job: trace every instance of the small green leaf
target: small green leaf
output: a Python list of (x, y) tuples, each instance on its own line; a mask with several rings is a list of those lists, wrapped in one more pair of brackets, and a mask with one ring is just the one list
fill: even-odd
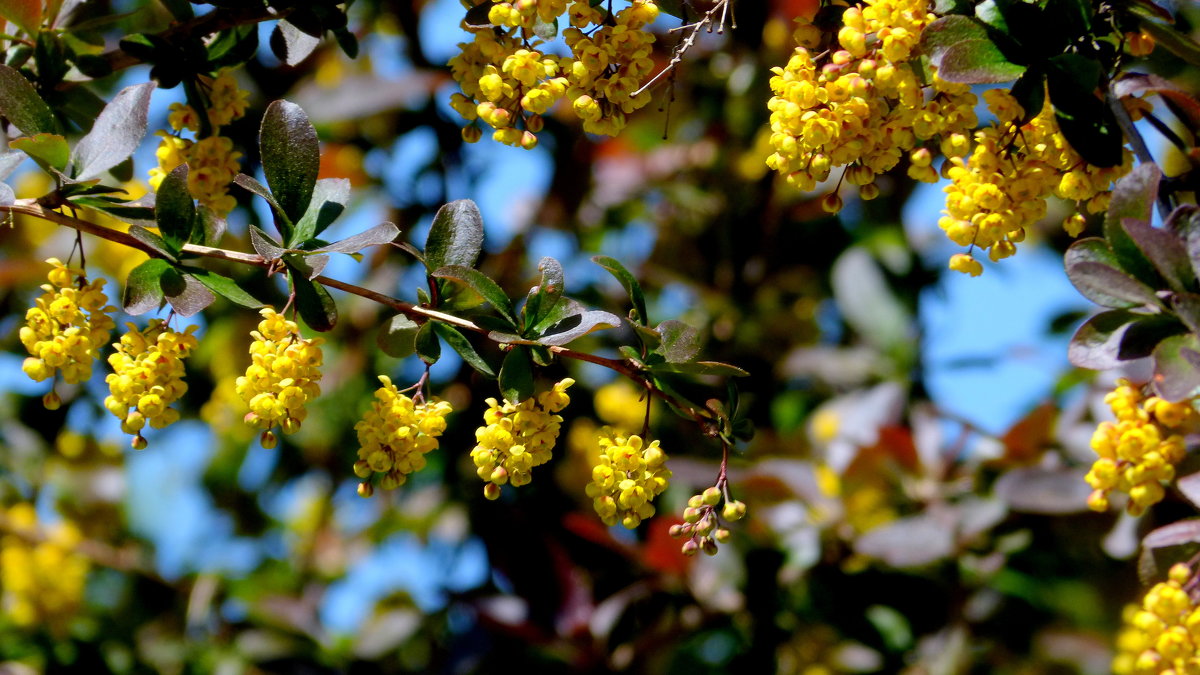
[(728, 377), (740, 377), (750, 375), (747, 371), (734, 365), (712, 361), (694, 361), (685, 363), (665, 363), (650, 367), (653, 372), (662, 372), (679, 373), (693, 375), (706, 375)]
[(276, 200), (291, 222), (298, 222), (309, 206), (319, 170), (319, 144), (316, 132), (303, 110), (295, 104), (284, 100), (271, 102), (264, 115), (260, 131), (260, 149), (264, 174)]
[(415, 338), (421, 326), (402, 313), (394, 316), (381, 326), (376, 339), (377, 346), (387, 355), (397, 358), (404, 358), (414, 353), (415, 349)]
[(123, 311), (132, 316), (136, 316), (157, 309), (161, 306), (164, 296), (161, 284), (161, 279), (165, 272), (172, 268), (169, 262), (159, 258), (150, 258), (131, 270), (126, 280), (122, 301)]
[(480, 254), (484, 235), (482, 217), (476, 204), (470, 200), (460, 200), (444, 204), (435, 215), (426, 243), (424, 257), (426, 267), (435, 277), (438, 269), (449, 266), (474, 267)]
[(1140, 27), (1155, 40), (1155, 44), (1164, 48), (1193, 66), (1200, 66), (1200, 44), (1193, 40), (1185, 33), (1150, 16), (1136, 4), (1129, 7), (1136, 13), (1141, 14)]
[(268, 261), (279, 259), (286, 253), (286, 249), (283, 248), (268, 235), (255, 225), (250, 225), (249, 229), (252, 246), (261, 258)]
[(552, 257), (543, 257), (539, 263), (538, 269), (541, 273), (540, 283), (531, 291), (523, 309), (524, 323), (527, 332), (538, 325), (546, 315), (553, 311), (562, 296), (565, 283), (563, 269), (561, 263)]
[(1140, 316), (1123, 309), (1100, 312), (1086, 321), (1076, 332), (1069, 343), (1068, 352), (1068, 359), (1074, 366), (1096, 370), (1104, 370), (1121, 366), (1120, 347), (1126, 330)]
[(675, 320), (668, 320), (660, 323), (657, 328), (661, 341), (660, 345), (655, 351), (663, 356), (670, 363), (686, 363), (692, 361), (699, 355), (702, 345), (702, 336), (699, 330), (685, 323)]
[(490, 378), (495, 378), (496, 374), (489, 364), (482, 358), (464, 335), (457, 329), (452, 326), (435, 321), (430, 321), (426, 323), (433, 324), (433, 329), (437, 335), (447, 342), (463, 359), (466, 363), (482, 374)]
[(60, 133), (60, 127), (50, 108), (38, 94), (33, 84), (18, 71), (6, 65), (0, 65), (0, 116), (5, 118), (22, 133), (29, 136), (45, 133)]
[(1196, 281), (1185, 245), (1175, 234), (1164, 229), (1155, 228), (1147, 222), (1133, 219), (1125, 219), (1123, 223), (1125, 230), (1171, 290), (1178, 292), (1185, 292), (1195, 288)]
[(644, 295), (640, 285), (636, 278), (617, 260), (608, 256), (593, 256), (592, 261), (604, 268), (618, 280), (625, 289), (629, 296), (635, 313), (634, 320), (644, 326), (649, 324)]
[(258, 308), (265, 304), (259, 301), (246, 291), (232, 279), (206, 269), (189, 267), (185, 271), (211, 291), (238, 305), (251, 308)]
[(298, 274), (290, 275), (296, 297), (296, 306), (302, 319), (311, 328), (319, 332), (326, 332), (330, 330), (336, 325), (338, 317), (336, 304), (327, 290), (321, 285), (309, 280)]
[(289, 252), (284, 254), (283, 259), (288, 267), (305, 278), (311, 280), (316, 279), (321, 273), (330, 260), (330, 256), (324, 254), (308, 255), (300, 253), (293, 253)]
[(534, 390), (533, 372), (528, 349), (521, 346), (514, 346), (506, 356), (503, 362), (499, 376), (499, 388), (506, 401), (517, 404), (532, 397)]
[(65, 138), (56, 134), (40, 133), (33, 136), (16, 138), (8, 142), (11, 148), (22, 151), (44, 168), (48, 167), (64, 172), (70, 160), (70, 149)]
[(214, 71), (223, 68), (241, 65), (253, 57), (257, 51), (259, 43), (257, 25), (252, 23), (246, 25), (238, 26), (221, 31), (217, 35), (206, 47), (208, 68)]
[(275, 218), (275, 222), (281, 233), (281, 240), (287, 240), (290, 236), (293, 228), (291, 219), (287, 215), (268, 189), (253, 178), (245, 174), (239, 174), (234, 178), (233, 183), (265, 199), (272, 208)]
[(537, 340), (541, 345), (558, 346), (565, 345), (572, 341), (597, 330), (619, 326), (621, 322), (620, 318), (613, 314), (599, 310), (587, 310), (579, 314), (570, 315), (561, 321), (546, 329), (542, 334), (537, 336)]
[(1024, 73), (1025, 67), (1009, 61), (995, 44), (982, 24), (968, 17), (952, 14), (936, 20), (922, 32), (921, 47), (930, 57), (931, 63), (937, 67), (939, 76), (948, 81), (964, 83), (998, 83), (1016, 80)]
[(303, 216), (295, 225), (292, 246), (299, 247), (323, 231), (339, 217), (349, 203), (350, 193), (350, 183), (348, 179), (340, 178), (327, 178), (316, 181), (310, 203)]
[(176, 256), (168, 247), (161, 237), (145, 228), (137, 225), (133, 225), (128, 229), (128, 234), (135, 239), (141, 242), (160, 256), (171, 262), (177, 262), (178, 260)]
[(1159, 301), (1153, 289), (1129, 275), (1106, 264), (1094, 262), (1082, 262), (1067, 267), (1068, 278), (1080, 293), (1097, 304), (1113, 308), (1124, 308), (1140, 306), (1158, 306)]
[(177, 256), (192, 233), (196, 212), (194, 202), (187, 186), (188, 164), (181, 164), (162, 179), (156, 196), (155, 219), (163, 239), (173, 254)]
[(70, 201), (76, 205), (100, 211), (126, 223), (140, 225), (144, 227), (155, 227), (154, 212), (153, 206), (147, 206), (140, 200), (133, 202), (102, 196), (82, 196), (70, 198)]
[(153, 81), (123, 88), (105, 107), (95, 121), (90, 131), (76, 145), (73, 155), (73, 177), (79, 181), (98, 177), (131, 156), (146, 134), (148, 122), (147, 118), (151, 95), (155, 87)]
[(419, 329), (415, 336), (415, 350), (420, 359), (429, 365), (432, 365), (440, 359), (441, 351), (440, 343), (437, 335), (434, 330), (435, 321), (426, 321)]
[(190, 275), (184, 274), (172, 267), (164, 270), (160, 277), (160, 286), (166, 299), (176, 313), (184, 317), (192, 316), (207, 307), (215, 300), (215, 296), (201, 283)]
[(452, 279), (466, 284), (473, 289), (498, 311), (515, 331), (516, 323), (510, 300), (501, 288), (490, 278), (481, 272), (473, 268), (460, 265), (449, 265), (434, 270), (430, 275), (436, 278)]
[(1184, 401), (1200, 394), (1200, 339), (1192, 333), (1169, 337), (1158, 343), (1153, 352), (1155, 367), (1155, 373), (1152, 380), (1154, 389), (1159, 396), (1170, 402)]
[(360, 251), (368, 247), (382, 245), (390, 243), (398, 236), (399, 230), (393, 223), (385, 222), (376, 225), (365, 231), (347, 238), (321, 247), (314, 251), (329, 252), (354, 253)]
[(1122, 163), (1124, 138), (1113, 112), (1095, 93), (1100, 83), (1100, 65), (1093, 60), (1076, 53), (1066, 53), (1049, 58), (1047, 70), (1047, 87), (1060, 129), (1072, 148), (1090, 164), (1100, 167), (1111, 167)]

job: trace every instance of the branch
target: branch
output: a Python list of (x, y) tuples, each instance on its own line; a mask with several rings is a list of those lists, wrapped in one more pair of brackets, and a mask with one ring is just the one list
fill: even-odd
[(690, 32), (679, 45), (674, 48), (671, 59), (663, 69), (632, 94), (631, 98), (641, 94), (674, 69), (681, 61), (683, 56), (694, 44), (700, 30), (706, 26), (712, 31), (711, 25), (719, 10), (720, 14), (720, 20), (717, 24), (717, 34), (723, 33), (725, 21), (731, 0), (721, 0), (704, 14), (702, 18), (695, 22), (671, 29), (671, 32), (690, 30)]
[[(649, 392), (688, 416), (699, 424), (708, 424), (713, 418), (712, 411), (699, 409), (658, 388), (643, 372), (641, 368), (628, 359), (613, 359), (582, 352), (561, 346), (546, 346), (550, 352), (565, 358), (592, 363), (609, 369), (638, 383)], [(20, 214), (39, 218), (138, 250), (152, 257), (161, 257), (157, 251), (129, 234), (61, 213), (48, 208), (34, 199), (21, 199), (10, 205), (0, 205), (0, 213)], [(328, 277), (318, 276), (313, 281), (384, 305), (415, 320), (435, 320), (491, 338), (488, 330), (466, 319), (414, 304), (359, 286)], [(255, 254), (185, 243), (182, 252), (200, 256), (270, 269), (274, 263)]]

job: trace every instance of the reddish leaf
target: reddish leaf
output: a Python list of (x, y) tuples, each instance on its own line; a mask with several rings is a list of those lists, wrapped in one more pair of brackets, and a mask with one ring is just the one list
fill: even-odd
[(0, 16), (18, 25), (22, 30), (31, 35), (37, 35), (42, 21), (42, 0), (0, 0)]
[(1024, 464), (1036, 461), (1050, 441), (1057, 415), (1057, 407), (1051, 402), (1046, 402), (1037, 407), (1007, 430), (1001, 438), (1005, 448), (1005, 460), (1012, 463)]

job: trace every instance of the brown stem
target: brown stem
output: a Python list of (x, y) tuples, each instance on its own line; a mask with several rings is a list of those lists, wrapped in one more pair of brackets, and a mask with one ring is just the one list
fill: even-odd
[[(609, 369), (634, 381), (696, 422), (702, 424), (712, 419), (711, 411), (696, 408), (658, 388), (635, 362), (625, 359), (612, 359), (560, 346), (546, 346), (550, 352), (565, 358), (592, 363)], [(159, 252), (129, 234), (57, 212), (39, 203), (34, 199), (21, 199), (10, 205), (0, 205), (0, 213), (28, 215), (46, 220), (141, 251), (152, 257), (162, 257)], [(403, 301), (369, 289), (324, 276), (318, 276), (312, 281), (365, 298), (386, 306), (415, 320), (434, 320), (483, 335), (491, 339), (490, 331), (466, 319)], [(274, 262), (254, 254), (186, 243), (183, 247), (184, 253), (271, 269)], [(532, 341), (522, 340), (512, 342), (518, 344), (538, 344)]]

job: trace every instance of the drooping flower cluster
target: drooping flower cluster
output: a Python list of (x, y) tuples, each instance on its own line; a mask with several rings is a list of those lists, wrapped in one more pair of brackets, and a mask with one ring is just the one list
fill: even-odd
[[(103, 278), (87, 283), (82, 270), (70, 268), (55, 257), (45, 261), (53, 267), (48, 274), (49, 283), (42, 286), (44, 292), (26, 313), (26, 323), (19, 331), (20, 340), (30, 355), (22, 365), (23, 373), (38, 382), (51, 378), (60, 370), (65, 381), (72, 384), (84, 382), (91, 377), (93, 361), (107, 342), (115, 324), (110, 315), (117, 309), (109, 304), (103, 289), (106, 282)], [(57, 398), (49, 394), (46, 400), (50, 407), (56, 407)]]
[(1175, 477), (1175, 467), (1186, 454), (1184, 435), (1200, 428), (1200, 417), (1188, 401), (1172, 403), (1153, 396), (1143, 398), (1141, 390), (1122, 378), (1105, 399), (1116, 418), (1116, 422), (1101, 422), (1092, 437), (1091, 447), (1099, 456), (1085, 478), (1094, 490), (1087, 503), (1093, 510), (1102, 511), (1109, 507), (1108, 493), (1113, 490), (1128, 493), (1129, 501), (1126, 508), (1132, 515), (1138, 515), (1164, 497), (1163, 482), (1168, 482)]
[(234, 150), (232, 140), (219, 134), (220, 127), (245, 115), (248, 92), (239, 88), (231, 72), (222, 71), (211, 83), (208, 89), (209, 106), (206, 110), (207, 117), (213, 128), (212, 134), (196, 141), (188, 140), (177, 135), (184, 130), (198, 132), (201, 128), (199, 113), (192, 106), (179, 103), (171, 104), (168, 122), (174, 133), (163, 131), (156, 132), (162, 139), (156, 153), (159, 165), (149, 171), (149, 182), (156, 191), (164, 177), (181, 164), (189, 164), (188, 189), (192, 196), (221, 216), (227, 215), (237, 203), (228, 192), (228, 187), (239, 170), (238, 160), (242, 155)]
[(1132, 605), (1126, 608), (1124, 626), (1117, 638), (1117, 653), (1112, 664), (1112, 672), (1117, 675), (1150, 675), (1165, 673), (1178, 675), (1200, 672), (1200, 610), (1194, 597), (1196, 584), (1190, 566), (1180, 563), (1170, 567), (1168, 581), (1158, 583), (1147, 592), (1140, 607)]
[(8, 508), (3, 515), (5, 535), (0, 539), (0, 583), (3, 611), (17, 626), (26, 627), (44, 625), (56, 632), (63, 632), (66, 624), (80, 609), (90, 562), (75, 551), (81, 539), (80, 531), (72, 523), (64, 522), (52, 527), (40, 527), (34, 505), (20, 502)]
[(610, 428), (601, 429), (598, 441), (602, 453), (598, 464), (593, 468), (591, 481), (586, 488), (587, 495), (592, 498), (594, 509), (607, 526), (613, 526), (619, 523), (629, 529), (634, 529), (644, 520), (654, 515), (655, 509), (651, 501), (667, 488), (671, 472), (665, 467), (666, 456), (656, 440), (647, 445), (639, 435), (624, 436), (616, 435)]
[(484, 414), (485, 425), (476, 430), (476, 445), (470, 453), (477, 470), (477, 475), (486, 482), (484, 493), (489, 500), (499, 498), (502, 485), (509, 484), (517, 487), (530, 483), (531, 469), (549, 461), (555, 443), (559, 435), (562, 416), (556, 415), (571, 402), (565, 391), (575, 382), (570, 378), (565, 378), (548, 391), (515, 404), (506, 401), (502, 403), (493, 398), (486, 399), (489, 407)]
[[(930, 97), (925, 96), (912, 60), (923, 28), (935, 19), (926, 0), (868, 0), (863, 7), (850, 6), (843, 14), (844, 25), (828, 49), (820, 49), (821, 34), (813, 25), (802, 22), (794, 36), (798, 44), (785, 67), (772, 69), (771, 87), (774, 95), (769, 101), (772, 154), (766, 162), (800, 190), (809, 191), (830, 177), (832, 168), (846, 166), (845, 180), (857, 186), (864, 200), (879, 195), (874, 176), (894, 168), (908, 151), (920, 143), (939, 135), (958, 133), (974, 128), (977, 122), (973, 109), (977, 100), (968, 87), (933, 78)], [(840, 201), (834, 194), (827, 202), (827, 211), (840, 209)]]
[[(446, 401), (434, 400), (417, 402), (399, 391), (388, 376), (378, 376), (383, 386), (376, 390), (373, 406), (355, 426), (360, 447), (354, 469), (358, 477), (368, 479), (374, 474), (380, 474), (379, 485), (385, 489), (393, 489), (405, 483), (408, 475), (424, 468), (426, 461), (424, 455), (438, 447), (438, 438), (446, 428), (445, 416), (452, 412), (452, 406)], [(359, 486), (359, 494), (369, 496), (374, 492), (370, 480), (364, 480)]]
[[(464, 26), (474, 34), (473, 42), (459, 44), (461, 52), (448, 62), (463, 93), (452, 96), (451, 105), (468, 122), (481, 120), (493, 129), (493, 138), (502, 143), (532, 149), (543, 124), (542, 118), (561, 98), (569, 99), (586, 132), (615, 136), (625, 125), (627, 115), (649, 103), (650, 93), (639, 90), (653, 72), (655, 62), (650, 58), (654, 36), (643, 28), (657, 18), (659, 9), (651, 0), (637, 0), (611, 17), (603, 6), (580, 0), (539, 0), (520, 0), (514, 3), (494, 0), (487, 17), (492, 26)], [(571, 25), (561, 33), (572, 56), (553, 56), (541, 49), (546, 29), (565, 16)], [(463, 128), (463, 138), (471, 143), (481, 138), (482, 130), (474, 123)]]
[(156, 429), (164, 428), (179, 419), (179, 412), (170, 406), (187, 392), (187, 385), (184, 381), (184, 360), (199, 344), (193, 333), (197, 326), (190, 326), (182, 333), (177, 332), (161, 320), (153, 319), (143, 331), (128, 323), (129, 329), (114, 346), (117, 350), (107, 359), (113, 371), (105, 378), (111, 393), (104, 401), (105, 408), (120, 420), (123, 432), (135, 435), (132, 442), (134, 449), (146, 448), (146, 441), (140, 431), (147, 425)]
[[(947, 194), (945, 216), (938, 222), (948, 237), (958, 245), (988, 249), (989, 258), (995, 261), (1011, 256), (1025, 236), (1025, 229), (1046, 215), (1048, 198), (1052, 195), (1078, 204), (1092, 214), (1107, 209), (1111, 184), (1131, 169), (1131, 154), (1125, 149), (1125, 161), (1116, 167), (1102, 168), (1089, 165), (1070, 146), (1060, 131), (1049, 101), (1032, 120), (1018, 128), (1017, 123), (1025, 111), (1008, 91), (995, 89), (985, 92), (984, 98), (998, 122), (974, 132), (972, 145), (957, 137), (942, 142), (942, 149), (950, 164), (946, 172), (952, 183), (944, 189)], [(982, 272), (982, 267), (967, 254), (958, 254), (950, 268), (976, 276)], [(1068, 219), (1066, 227), (1077, 235), (1082, 219), (1079, 215)], [(910, 175), (931, 182), (937, 177), (917, 177), (910, 170)]]
[(321, 338), (302, 338), (296, 323), (287, 319), (268, 307), (259, 311), (263, 318), (251, 335), (254, 339), (250, 346), (251, 364), (236, 382), (236, 392), (251, 410), (245, 417), (246, 424), (264, 429), (261, 440), (264, 447), (273, 447), (277, 440), (270, 430), (278, 424), (286, 434), (297, 431), (307, 414), (305, 404), (319, 396), (322, 359)]
[[(746, 506), (742, 501), (729, 499), (720, 487), (713, 486), (705, 489), (702, 493), (691, 496), (683, 513), (684, 523), (671, 526), (669, 533), (672, 537), (685, 539), (680, 551), (687, 556), (692, 556), (701, 551), (708, 555), (716, 555), (719, 543), (727, 543), (732, 535), (731, 531), (720, 524), (722, 519), (732, 522), (742, 519), (746, 513)], [(723, 499), (724, 503), (719, 517), (717, 511), (717, 506), (721, 504)]]

